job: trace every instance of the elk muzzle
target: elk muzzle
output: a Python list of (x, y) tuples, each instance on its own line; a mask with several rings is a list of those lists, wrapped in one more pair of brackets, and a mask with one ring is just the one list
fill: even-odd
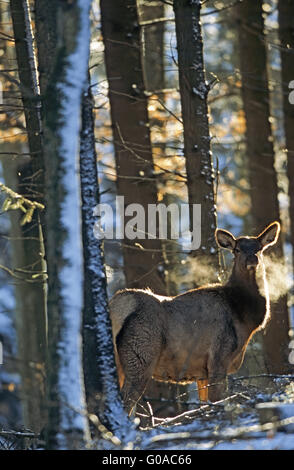
[(257, 266), (259, 262), (258, 257), (255, 255), (251, 255), (247, 257), (246, 262), (246, 267), (248, 270), (251, 269), (255, 269)]

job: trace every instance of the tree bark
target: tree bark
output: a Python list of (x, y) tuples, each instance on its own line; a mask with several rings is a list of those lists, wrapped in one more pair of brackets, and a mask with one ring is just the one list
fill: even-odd
[(56, 2), (58, 23), (56, 48), (51, 76), (47, 86), (44, 102), (44, 139), (46, 202), (46, 253), (48, 269), (48, 382), (49, 415), (46, 433), (47, 449), (76, 449), (85, 447), (89, 436), (85, 402), (81, 352), (81, 324), (83, 301), (82, 285), (83, 281), (82, 241), (80, 222), (80, 190), (78, 172), (78, 162), (81, 98), (87, 79), (90, 33), (90, 25), (89, 18), (91, 1), (79, 0), (70, 4), (60, 0)]
[[(125, 206), (135, 202), (144, 208), (145, 216), (145, 232), (148, 232), (148, 204), (157, 204), (157, 190), (153, 164), (147, 106), (147, 99), (144, 93), (144, 85), (140, 45), (140, 33), (138, 21), (136, 0), (101, 0), (101, 11), (102, 31), (105, 48), (105, 58), (107, 77), (109, 84), (109, 97), (110, 101), (117, 176), (117, 185), (118, 195), (125, 197)], [(164, 270), (161, 243), (158, 239), (149, 239), (129, 240), (126, 236), (123, 241), (123, 249), (124, 265), (127, 287), (149, 287), (159, 294), (164, 294), (166, 290), (163, 274)], [(131, 217), (125, 217), (126, 224)]]
[(83, 247), (84, 257), (84, 303), (83, 326), (83, 358), (85, 382), (85, 388), (89, 413), (96, 413), (107, 428), (120, 438), (130, 431), (130, 423), (124, 411), (120, 396), (114, 357), (111, 323), (108, 310), (107, 283), (105, 271), (102, 240), (95, 237), (94, 230), (96, 219), (93, 211), (99, 202), (99, 189), (97, 169), (97, 157), (95, 147), (93, 99), (89, 82), (86, 91), (83, 95), (82, 104), (82, 124), (80, 146), (80, 164), (81, 186)]
[[(11, 215), (13, 234), (14, 267), (26, 269), (22, 274), (23, 280), (16, 285), (16, 292), (18, 315), (18, 339), (19, 353), (23, 363), (21, 370), (22, 384), (24, 397), (23, 404), (25, 425), (36, 432), (41, 430), (46, 421), (44, 370), (46, 353), (46, 286), (43, 237), (43, 233), (41, 224), (42, 214), (35, 210), (30, 223), (20, 226), (22, 214), (15, 214)], [(26, 0), (11, 0), (10, 4), (15, 43), (15, 50), (21, 94), (24, 110), (30, 158), (20, 158), (15, 162), (4, 162), (4, 171), (8, 184), (17, 192), (39, 202), (43, 202), (44, 182), (44, 176), (40, 112), (40, 103), (35, 64), (29, 7)], [(30, 331), (26, 329), (30, 324)]]
[(150, 21), (151, 24), (141, 26), (142, 44), (142, 53), (144, 64), (143, 68), (144, 82), (146, 90), (159, 93), (164, 86), (164, 22), (161, 22), (152, 24), (152, 21), (164, 17), (165, 5), (160, 1), (154, 2), (147, 2), (143, 0), (138, 0), (140, 21), (142, 23)]
[[(244, 109), (246, 120), (246, 138), (251, 201), (252, 231), (257, 234), (268, 224), (275, 220), (280, 220), (279, 210), (277, 177), (274, 165), (275, 158), (273, 144), (273, 137), (270, 122), (270, 100), (268, 86), (267, 59), (262, 11), (262, 0), (254, 1), (244, 0), (238, 10), (240, 59), (240, 66), (242, 78), (242, 93)], [(269, 372), (282, 372), (288, 369), (287, 353), (289, 324), (287, 304), (287, 299), (284, 295), (272, 307), (272, 317), (264, 336), (264, 353), (267, 368)], [(279, 258), (283, 258), (282, 240), (274, 249)]]
[(289, 187), (288, 186), (289, 204), (290, 226), (290, 232), (291, 242), (293, 249), (293, 267), (294, 265), (294, 131), (294, 104), (290, 102), (289, 97), (290, 91), (289, 86), (290, 82), (294, 80), (294, 69), (293, 65), (294, 55), (294, 3), (290, 0), (279, 0), (278, 4), (279, 20), (279, 33), (280, 43), (282, 88), (283, 96), (284, 127), (285, 135), (285, 142), (287, 154), (287, 171)]
[(184, 0), (174, 0), (174, 6), (178, 56), (179, 81), (180, 89), (184, 138), (184, 153), (186, 161), (188, 196), (190, 208), (190, 220), (193, 216), (192, 210), (193, 204), (201, 204), (201, 245), (199, 249), (194, 251), (193, 255), (200, 260), (204, 257), (205, 262), (218, 269), (219, 265), (218, 252), (214, 235), (216, 227), (216, 214), (214, 180), (214, 173), (212, 162), (208, 117), (207, 97), (209, 88), (205, 80), (202, 34), (200, 20), (200, 14), (201, 4), (200, 0), (195, 0), (188, 2)]
[(32, 179), (31, 183), (34, 187), (33, 195), (39, 199), (43, 198), (44, 164), (42, 152), (42, 135), (40, 111), (41, 106), (37, 76), (35, 55), (33, 45), (31, 20), (28, 0), (10, 0), (11, 14), (13, 26), (19, 79), (20, 79), (22, 99), (23, 103), (26, 122), (26, 127), (28, 135), (28, 141), (31, 157), (32, 173), (31, 177)]
[(55, 56), (57, 44), (57, 22), (58, 0), (39, 0), (35, 0), (35, 23), (36, 29), (35, 33), (36, 37), (38, 58), (38, 74), (41, 97), (45, 99), (47, 87), (50, 82), (51, 76), (54, 70)]

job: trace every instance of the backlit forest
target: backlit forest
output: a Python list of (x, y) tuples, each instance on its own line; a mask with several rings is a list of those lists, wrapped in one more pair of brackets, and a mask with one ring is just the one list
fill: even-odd
[[(201, 449), (268, 448), (293, 449), (293, 430), (294, 370), (293, 306), (294, 216), (294, 0), (16, 0), (2, 0), (0, 4), (0, 449)], [(126, 288), (149, 289), (161, 296), (175, 296), (210, 283), (227, 283), (234, 257), (216, 243), (215, 232), (218, 227), (238, 236), (257, 236), (274, 220), (282, 224), (278, 243), (264, 254), (271, 307), (271, 320), (249, 342), (241, 368), (229, 377), (226, 397), (215, 404), (200, 402), (196, 384), (182, 385), (150, 380), (132, 416), (127, 415), (118, 384), (108, 302), (118, 290)], [(184, 206), (189, 209), (182, 213), (181, 228), (200, 233), (199, 246), (189, 246), (182, 232), (175, 238), (175, 220), (168, 210), (166, 232), (152, 237), (147, 211), (159, 204), (177, 211)], [(264, 415), (257, 405), (270, 402), (272, 415)], [(193, 206), (202, 208), (193, 226)], [(124, 218), (118, 216), (120, 200)], [(103, 236), (109, 229), (113, 236)]]

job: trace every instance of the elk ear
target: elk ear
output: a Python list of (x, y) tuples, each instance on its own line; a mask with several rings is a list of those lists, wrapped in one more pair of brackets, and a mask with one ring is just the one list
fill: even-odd
[(280, 223), (276, 221), (269, 225), (257, 238), (261, 244), (263, 249), (267, 248), (273, 245), (277, 242), (279, 236), (280, 230)]
[(230, 250), (234, 250), (236, 243), (236, 241), (233, 235), (228, 231), (221, 229), (217, 229), (215, 233), (215, 237), (218, 245), (222, 248), (224, 248)]

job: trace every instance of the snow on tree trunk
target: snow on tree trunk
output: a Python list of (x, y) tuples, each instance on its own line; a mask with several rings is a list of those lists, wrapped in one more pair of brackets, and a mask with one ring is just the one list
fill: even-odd
[(86, 83), (88, 66), (90, 31), (89, 15), (91, 0), (78, 0), (70, 4), (61, 1), (57, 1), (58, 33), (55, 64), (44, 103), (44, 124), (46, 179), (46, 226), (47, 230), (46, 251), (48, 267), (48, 339), (49, 343), (48, 374), (49, 417), (47, 431), (47, 447), (53, 449), (67, 449), (84, 448), (88, 438), (88, 421), (86, 416), (81, 353), (81, 321), (83, 302), (83, 268), (80, 217), (80, 193), (78, 163), (81, 97)]
[(120, 397), (113, 350), (112, 329), (108, 310), (107, 283), (104, 264), (103, 249), (103, 242), (95, 237), (94, 226), (97, 220), (94, 209), (99, 202), (99, 190), (97, 168), (97, 157), (95, 149), (95, 143), (93, 109), (93, 101), (90, 86), (83, 95), (82, 114), (82, 122), (80, 152), (80, 165), (82, 208), (83, 244), (84, 254), (84, 305), (83, 338), (85, 384), (89, 412), (97, 413), (107, 428), (120, 437), (130, 429), (131, 424), (124, 410)]
[(213, 266), (218, 267), (218, 252), (214, 236), (216, 225), (216, 212), (214, 188), (214, 175), (210, 145), (210, 138), (208, 118), (207, 97), (209, 88), (205, 80), (202, 34), (200, 20), (200, 14), (201, 4), (200, 0), (174, 0), (174, 6), (178, 56), (179, 77), (184, 137), (184, 153), (186, 161), (188, 196), (192, 215), (192, 204), (201, 204), (201, 248), (193, 254), (200, 260), (203, 255), (205, 260)]

